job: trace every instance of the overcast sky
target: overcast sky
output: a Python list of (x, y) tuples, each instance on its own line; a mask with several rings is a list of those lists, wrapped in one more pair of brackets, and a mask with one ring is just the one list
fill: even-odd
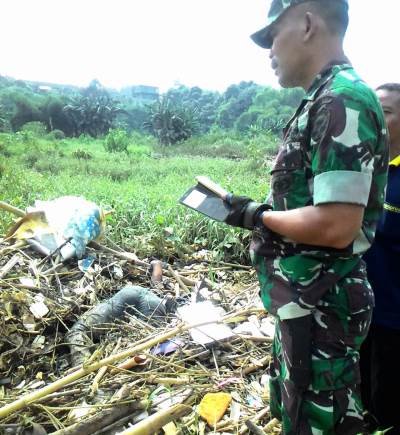
[[(249, 38), (250, 34), (264, 26), (270, 0), (0, 0), (0, 39), (1, 43), (0, 74), (20, 79), (55, 82), (86, 86), (95, 77), (105, 86), (117, 88), (128, 85), (141, 84), (159, 86), (163, 91), (177, 83), (222, 91), (230, 84), (252, 80), (260, 84), (278, 86), (269, 66), (268, 52), (257, 47)], [(350, 0), (350, 25), (345, 44), (347, 54), (362, 77), (373, 86), (389, 81), (400, 81), (399, 36), (400, 18), (400, 0)]]

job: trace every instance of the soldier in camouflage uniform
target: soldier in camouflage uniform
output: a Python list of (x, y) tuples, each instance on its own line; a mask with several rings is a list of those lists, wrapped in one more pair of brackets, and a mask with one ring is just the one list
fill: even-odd
[(250, 253), (258, 273), (261, 296), (266, 309), (275, 317), (276, 331), (272, 349), (273, 359), (270, 369), (271, 414), (282, 421), (283, 433), (290, 435), (340, 434), (347, 435), (363, 433), (363, 413), (359, 389), (359, 348), (368, 331), (374, 300), (361, 257), (373, 240), (375, 227), (383, 204), (388, 155), (386, 132), (382, 110), (374, 93), (359, 77), (343, 53), (342, 44), (348, 21), (348, 0), (272, 0), (267, 27), (252, 35), (253, 40), (264, 48), (269, 48), (271, 61), (282, 87), (302, 86), (307, 93), (284, 131), (284, 139), (271, 174), (271, 196), (265, 204), (259, 204), (246, 197), (233, 195), (229, 200), (232, 208), (226, 223), (254, 230)]

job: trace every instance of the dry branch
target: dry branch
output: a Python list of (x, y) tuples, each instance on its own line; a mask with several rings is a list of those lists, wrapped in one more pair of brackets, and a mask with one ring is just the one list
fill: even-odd
[(22, 210), (15, 207), (5, 202), (1, 201), (0, 202), (0, 209), (10, 212), (17, 216), (21, 217), (25, 216), (26, 213)]
[(148, 401), (142, 401), (129, 404), (123, 404), (123, 405), (116, 403), (115, 407), (103, 411), (90, 417), (84, 421), (76, 423), (70, 426), (52, 433), (51, 435), (89, 435), (118, 420), (138, 410), (145, 409), (148, 405)]
[(155, 433), (164, 426), (170, 422), (175, 420), (193, 411), (191, 407), (187, 405), (181, 404), (176, 404), (165, 410), (160, 411), (152, 415), (128, 429), (119, 434), (122, 435), (151, 435)]
[[(0, 419), (5, 417), (25, 407), (50, 394), (95, 371), (106, 365), (112, 365), (122, 359), (130, 357), (154, 346), (162, 342), (172, 338), (181, 333), (197, 327), (216, 322), (214, 320), (193, 325), (185, 325), (183, 323), (163, 334), (158, 335), (141, 344), (129, 348), (115, 355), (112, 355), (97, 362), (86, 365), (76, 371), (38, 390), (26, 395), (15, 401), (0, 408)], [(229, 316), (224, 319), (229, 321), (229, 317), (238, 315), (235, 313)], [(242, 316), (248, 310), (239, 312)]]
[(181, 325), (165, 333), (157, 336), (142, 344), (129, 348), (124, 351), (106, 358), (99, 361), (83, 367), (75, 372), (68, 375), (38, 390), (26, 395), (15, 401), (0, 408), (0, 418), (4, 418), (10, 414), (19, 410), (54, 392), (91, 373), (107, 365), (111, 365), (120, 360), (131, 356), (173, 337), (189, 328)]

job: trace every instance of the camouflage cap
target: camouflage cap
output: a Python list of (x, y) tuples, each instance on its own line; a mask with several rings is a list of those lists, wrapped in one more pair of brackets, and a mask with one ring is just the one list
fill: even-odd
[[(271, 48), (272, 44), (272, 40), (270, 36), (270, 26), (281, 17), (284, 12), (291, 7), (304, 2), (311, 1), (309, 0), (272, 0), (267, 19), (267, 25), (263, 28), (255, 33), (251, 35), (252, 40), (257, 44), (263, 48)], [(317, 1), (332, 1), (341, 2), (348, 5), (348, 0), (314, 0)]]

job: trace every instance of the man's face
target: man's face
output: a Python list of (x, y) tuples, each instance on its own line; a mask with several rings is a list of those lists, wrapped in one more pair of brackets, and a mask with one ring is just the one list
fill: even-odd
[(390, 143), (399, 146), (400, 144), (400, 94), (395, 91), (383, 90), (383, 89), (376, 92), (382, 106), (387, 126), (389, 131), (390, 139)]
[(301, 40), (301, 29), (300, 20), (296, 20), (291, 7), (282, 17), (272, 24), (271, 28), (272, 46), (270, 52), (271, 66), (277, 76), (281, 86), (287, 88), (299, 86), (303, 86), (303, 74), (305, 61), (303, 47)]

